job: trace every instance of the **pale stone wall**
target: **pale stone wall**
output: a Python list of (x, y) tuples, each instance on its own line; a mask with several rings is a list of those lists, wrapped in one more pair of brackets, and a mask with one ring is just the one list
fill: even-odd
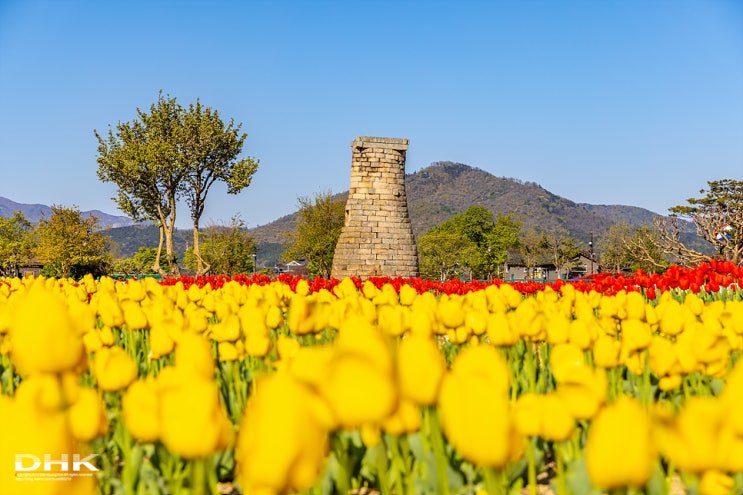
[(405, 188), (405, 157), (409, 141), (405, 139), (370, 137), (357, 137), (352, 143), (352, 164), (349, 194), (346, 206), (345, 224), (336, 247), (332, 270), (332, 277), (358, 276), (364, 278), (371, 276), (417, 277), (419, 273), (416, 246), (409, 218)]

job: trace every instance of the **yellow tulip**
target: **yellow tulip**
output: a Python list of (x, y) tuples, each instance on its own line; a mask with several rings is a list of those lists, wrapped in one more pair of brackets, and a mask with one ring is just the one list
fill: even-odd
[(268, 328), (275, 329), (279, 328), (284, 323), (284, 319), (283, 314), (281, 310), (278, 306), (274, 304), (270, 304), (266, 310), (266, 324)]
[(105, 325), (99, 329), (99, 336), (103, 345), (106, 346), (111, 346), (115, 344), (115, 337), (112, 330), (110, 326)]
[(247, 493), (281, 493), (307, 490), (314, 485), (324, 466), (328, 445), (328, 434), (323, 417), (323, 404), (308, 388), (295, 380), (288, 373), (278, 372), (259, 379), (256, 385), (256, 391), (250, 398), (241, 419), (235, 451), (238, 477)]
[(149, 347), (150, 349), (148, 359), (158, 359), (171, 353), (175, 347), (175, 343), (170, 335), (171, 333), (168, 328), (172, 323), (168, 321), (159, 321), (154, 323), (149, 332)]
[(382, 429), (392, 435), (403, 435), (413, 433), (419, 430), (421, 426), (422, 418), (421, 412), (419, 406), (415, 403), (406, 399), (401, 399), (398, 403), (396, 410), (382, 422)]
[(19, 295), (13, 312), (9, 335), (12, 345), (11, 358), (19, 373), (24, 376), (36, 373), (55, 373), (75, 369), (85, 359), (85, 351), (82, 336), (83, 331), (72, 318), (62, 296), (36, 283), (24, 293)]
[(726, 423), (726, 404), (721, 400), (711, 397), (694, 396), (688, 399), (676, 418), (674, 423), (658, 430), (658, 445), (664, 456), (672, 462), (682, 471), (700, 473), (712, 469), (719, 469), (724, 467), (724, 459), (729, 454), (730, 438), (732, 431)]
[(225, 447), (224, 438), (230, 436), (229, 430), (232, 426), (219, 402), (219, 393), (216, 382), (204, 379), (198, 375), (192, 374), (190, 378), (181, 382), (176, 386), (164, 389), (160, 398), (161, 430), (160, 439), (168, 450), (186, 459), (204, 458)]
[(557, 345), (562, 344), (568, 341), (571, 324), (571, 320), (560, 312), (556, 311), (550, 311), (545, 316), (546, 324), (547, 341), (553, 345)]
[[(48, 375), (50, 380), (41, 377), (48, 376), (36, 374), (25, 378), (16, 390), (14, 399), (0, 393), (0, 421), (4, 426), (0, 448), (0, 493), (19, 495), (42, 495), (91, 494), (96, 493), (96, 476), (77, 476), (67, 480), (55, 478), (24, 480), (18, 480), (15, 468), (15, 455), (23, 453), (33, 455), (40, 459), (47, 455), (53, 460), (61, 460), (63, 455), (78, 454), (83, 458), (87, 455), (87, 451), (71, 434), (67, 416), (61, 407), (52, 410), (40, 407), (39, 394), (45, 395), (50, 393), (58, 397), (62, 395), (60, 382), (56, 376)], [(51, 465), (51, 473), (60, 473), (60, 465)]]
[(551, 349), (550, 356), (550, 364), (552, 373), (557, 383), (565, 381), (574, 373), (577, 368), (582, 368), (586, 366), (585, 358), (582, 349), (571, 343), (556, 345)]
[(129, 386), (122, 399), (122, 420), (129, 432), (138, 440), (144, 442), (154, 442), (160, 438), (161, 422), (160, 408), (157, 385), (152, 377), (147, 379), (136, 381)]
[(490, 343), (499, 347), (505, 347), (515, 345), (519, 340), (518, 332), (513, 328), (510, 315), (513, 313), (498, 312), (490, 313), (488, 317), (486, 332)]
[(697, 488), (699, 495), (727, 495), (731, 494), (735, 483), (734, 479), (730, 476), (718, 470), (708, 470), (703, 473)]
[(526, 436), (540, 437), (552, 441), (561, 441), (569, 439), (572, 435), (575, 428), (575, 420), (561, 398), (554, 393), (542, 395), (527, 392), (519, 397), (512, 412), (512, 416), (515, 427), (519, 434)]
[(215, 364), (210, 344), (202, 335), (185, 332), (177, 344), (175, 351), (175, 365), (183, 369), (192, 371), (197, 375), (205, 379), (213, 379), (215, 372)]
[(383, 305), (378, 308), (378, 326), (387, 334), (393, 336), (399, 336), (406, 332), (409, 327), (408, 319), (410, 312), (408, 308), (400, 305)]
[[(211, 314), (206, 308), (193, 305), (188, 305), (183, 311), (184, 322), (186, 326), (185, 330), (195, 333), (201, 333), (205, 331), (209, 328), (209, 318)], [(174, 308), (171, 314), (175, 315), (180, 314), (180, 311)], [(184, 329), (182, 325), (180, 329)]]
[(663, 376), (669, 374), (672, 370), (677, 361), (674, 345), (670, 340), (660, 336), (653, 336), (651, 343), (648, 349), (648, 364), (652, 372), (657, 376)]
[[(241, 337), (241, 322), (242, 318), (233, 313), (228, 313), (222, 321), (213, 324), (209, 326), (209, 337), (218, 342), (226, 342), (224, 341), (234, 342)], [(243, 309), (241, 309), (242, 314)]]
[(313, 314), (314, 306), (314, 300), (302, 295), (296, 294), (292, 296), (287, 319), (288, 329), (296, 335), (304, 335), (314, 332), (314, 318)]
[(98, 388), (103, 391), (117, 391), (125, 388), (138, 377), (138, 367), (127, 351), (122, 348), (117, 346), (109, 347), (105, 347), (99, 350), (95, 355), (93, 366), (93, 373), (97, 381)]
[(644, 297), (641, 293), (632, 291), (627, 294), (625, 302), (626, 318), (644, 321), (646, 320), (646, 309), (647, 303)]
[(462, 307), (462, 297), (455, 295), (449, 296), (443, 295), (439, 301), (437, 311), (437, 318), (444, 326), (450, 329), (454, 329), (463, 325), (465, 321), (465, 313)]
[(628, 354), (634, 351), (646, 349), (650, 344), (652, 333), (650, 327), (646, 322), (636, 319), (626, 319), (621, 322), (622, 344), (623, 353)]
[(139, 302), (128, 300), (122, 300), (121, 306), (126, 326), (129, 330), (141, 330), (147, 328), (149, 324), (146, 316)]
[(465, 325), (469, 332), (475, 335), (483, 335), (487, 328), (488, 313), (484, 310), (476, 309), (472, 309), (465, 314)]
[(91, 303), (95, 302), (98, 314), (104, 325), (112, 328), (121, 327), (124, 323), (124, 315), (117, 296), (110, 291), (104, 290), (97, 293), (91, 301)]
[(91, 329), (86, 332), (83, 336), (83, 343), (86, 353), (93, 353), (103, 347), (103, 343), (100, 337), (99, 331), (95, 329)]
[(412, 306), (415, 300), (418, 296), (417, 290), (407, 284), (400, 287), (399, 297), (399, 301), (401, 305), (408, 306)]
[(398, 379), (402, 396), (407, 398), (420, 405), (429, 405), (434, 404), (438, 395), (440, 384), (446, 370), (446, 363), (444, 357), (435, 341), (431, 338), (415, 335), (403, 339), (398, 347), (397, 360)]
[(508, 369), (505, 360), (494, 348), (487, 346), (468, 347), (457, 355), (450, 372), (446, 374), (443, 380), (438, 400), (438, 409), (443, 430), (451, 445), (468, 461), (484, 466), (501, 467), (508, 462), (511, 450), (511, 426), (507, 396), (508, 386)]
[(621, 343), (614, 338), (608, 335), (601, 335), (594, 344), (592, 349), (593, 353), (594, 363), (597, 367), (608, 369), (618, 367), (620, 360)]
[(673, 299), (669, 299), (658, 302), (657, 311), (660, 317), (659, 322), (659, 330), (666, 335), (673, 336), (680, 334), (684, 329), (685, 322), (694, 316), (690, 310)]
[(590, 426), (585, 452), (588, 474), (594, 486), (609, 489), (624, 487), (642, 487), (649, 481), (657, 455), (651, 437), (651, 421), (639, 401), (626, 397), (621, 397), (600, 411)]
[(70, 430), (73, 436), (77, 439), (86, 442), (106, 433), (107, 429), (107, 421), (105, 407), (101, 398), (95, 390), (87, 388), (81, 388), (77, 398), (67, 411)]
[[(235, 343), (231, 342), (219, 342), (217, 346), (218, 359), (223, 362), (235, 361), (244, 359), (245, 351), (244, 347), (241, 345), (239, 350), (238, 347)], [(242, 343), (238, 341), (238, 345)], [(239, 352), (241, 348), (242, 352)]]
[(330, 407), (341, 426), (345, 428), (356, 428), (366, 423), (378, 423), (392, 413), (397, 404), (398, 397), (396, 388), (391, 373), (379, 367), (374, 360), (362, 354), (349, 352), (344, 353), (336, 351), (336, 353), (328, 364), (327, 375), (320, 385), (319, 392)]

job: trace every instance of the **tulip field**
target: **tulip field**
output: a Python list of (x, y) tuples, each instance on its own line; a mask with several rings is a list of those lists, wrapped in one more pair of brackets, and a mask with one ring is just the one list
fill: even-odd
[(743, 267), (714, 261), (691, 269), (672, 266), (664, 274), (604, 275), (574, 282), (435, 282), (418, 279), (380, 278), (335, 280), (252, 276), (128, 280), (100, 279), (0, 278), (0, 494), (246, 494), (349, 494), (414, 495), (587, 494), (743, 494), (743, 314)]

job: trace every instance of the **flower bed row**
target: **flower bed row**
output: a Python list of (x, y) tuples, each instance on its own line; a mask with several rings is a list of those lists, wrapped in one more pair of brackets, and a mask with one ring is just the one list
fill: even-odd
[(737, 365), (743, 344), (743, 296), (740, 267), (713, 262), (688, 271), (673, 266), (663, 277), (639, 273), (631, 278), (607, 275), (572, 283), (533, 284), (433, 282), (416, 279), (308, 280), (296, 277), (218, 277), (156, 281), (8, 279), (0, 280), (0, 493), (211, 493), (231, 482), (244, 493), (348, 493), (365, 485), (384, 493), (536, 493), (539, 484), (550, 483), (557, 493), (600, 493), (611, 490), (656, 494), (670, 493), (672, 481), (680, 478), (690, 491), (707, 494), (743, 491), (743, 423), (737, 413), (743, 405), (743, 365)]

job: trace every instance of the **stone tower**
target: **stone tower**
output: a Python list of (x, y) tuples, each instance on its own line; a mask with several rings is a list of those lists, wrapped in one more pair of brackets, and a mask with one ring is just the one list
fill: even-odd
[(332, 277), (339, 278), (354, 276), (365, 278), (372, 276), (415, 277), (419, 275), (417, 252), (408, 211), (405, 187), (405, 159), (409, 141), (405, 139), (370, 137), (362, 136), (352, 141), (352, 163), (349, 194), (346, 205), (345, 223), (336, 247), (332, 269)]

